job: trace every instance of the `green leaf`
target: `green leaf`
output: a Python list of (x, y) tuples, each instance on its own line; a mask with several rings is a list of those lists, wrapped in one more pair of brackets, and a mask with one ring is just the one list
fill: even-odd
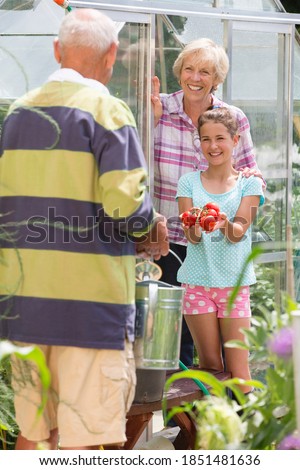
[(210, 373), (205, 371), (195, 370), (190, 370), (186, 371), (175, 373), (166, 381), (164, 389), (164, 394), (162, 402), (163, 413), (165, 413), (167, 406), (167, 393), (172, 383), (178, 380), (185, 378), (189, 378), (194, 380), (198, 380), (209, 386), (210, 388), (209, 392), (217, 396), (226, 396), (226, 388), (221, 381), (218, 380), (214, 375)]
[(167, 425), (167, 424), (176, 414), (183, 413), (188, 413), (193, 419), (194, 415), (194, 414), (192, 410), (193, 408), (193, 403), (184, 403), (180, 406), (171, 407), (173, 408), (167, 412), (168, 411), (164, 410), (163, 411), (164, 424)]
[(261, 382), (262, 381), (254, 380), (246, 380), (238, 378), (231, 378), (233, 379), (229, 379), (222, 382), (225, 386), (230, 388), (231, 386), (231, 384), (240, 385), (247, 385), (256, 388), (262, 389), (266, 389), (266, 385)]
[(224, 347), (229, 348), (236, 348), (245, 350), (249, 350), (249, 346), (246, 345), (243, 341), (239, 340), (231, 340), (224, 343)]
[(242, 329), (247, 341), (248, 340), (250, 344), (250, 345), (254, 345), (258, 347), (262, 346), (263, 343), (264, 345), (264, 341), (262, 344), (259, 340), (257, 336), (257, 332), (253, 329), (252, 328), (250, 329)]
[(14, 354), (21, 359), (31, 361), (36, 364), (39, 372), (42, 386), (42, 401), (41, 405), (38, 410), (38, 415), (40, 415), (44, 407), (47, 400), (47, 392), (49, 388), (50, 384), (51, 378), (50, 372), (46, 364), (45, 357), (41, 349), (36, 346), (17, 346), (12, 343), (8, 341), (0, 341), (0, 362), (5, 357)]
[(268, 422), (264, 421), (260, 426), (257, 433), (255, 434), (250, 442), (251, 445), (250, 449), (261, 450), (266, 450), (271, 449), (276, 441), (279, 432), (280, 432), (281, 427), (280, 425), (272, 416)]
[(227, 381), (225, 381), (227, 386), (234, 394), (238, 402), (242, 405), (246, 402), (246, 399), (244, 393), (235, 385), (238, 384), (245, 384), (245, 381), (240, 381), (240, 379), (231, 379)]

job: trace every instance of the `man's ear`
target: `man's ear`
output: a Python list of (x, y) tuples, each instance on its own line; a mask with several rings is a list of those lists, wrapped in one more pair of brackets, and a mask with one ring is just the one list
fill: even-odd
[(112, 68), (113, 67), (116, 60), (117, 52), (118, 48), (118, 44), (114, 43), (113, 42), (106, 53), (106, 63), (108, 68)]
[(56, 60), (59, 64), (61, 63), (61, 59), (60, 46), (58, 38), (55, 38), (53, 44), (54, 52), (54, 56)]

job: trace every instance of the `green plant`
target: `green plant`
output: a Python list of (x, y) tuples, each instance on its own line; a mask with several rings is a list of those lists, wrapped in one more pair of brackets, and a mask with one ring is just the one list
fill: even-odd
[(245, 337), (245, 343), (231, 342), (226, 347), (243, 347), (251, 351), (251, 362), (258, 364), (263, 371), (265, 387), (260, 391), (255, 391), (241, 407), (243, 421), (247, 421), (247, 430), (245, 440), (247, 449), (273, 449), (279, 447), (281, 441), (296, 430), (296, 409), (294, 383), (294, 374), (292, 352), (292, 320), (291, 311), (296, 309), (296, 304), (287, 299), (285, 314), (275, 310), (270, 312), (266, 309), (262, 311), (262, 317), (253, 318), (251, 329), (244, 331)]
[(0, 394), (1, 398), (0, 407), (0, 440), (4, 449), (8, 448), (14, 442), (18, 429), (15, 421), (13, 405), (13, 393), (10, 384), (10, 369), (9, 365), (6, 361), (13, 353), (15, 355), (23, 360), (34, 362), (39, 371), (42, 388), (42, 399), (41, 404), (37, 410), (37, 418), (41, 415), (47, 400), (47, 394), (50, 384), (50, 373), (46, 365), (45, 358), (41, 350), (35, 346), (17, 346), (8, 341), (0, 341)]
[[(174, 381), (184, 377), (193, 379), (197, 378), (209, 387), (211, 395), (193, 403), (187, 403), (170, 411), (165, 419), (169, 420), (176, 413), (186, 412), (191, 416), (197, 428), (196, 447), (209, 450), (233, 448), (237, 449), (268, 450), (279, 448), (287, 448), (300, 449), (300, 438), (295, 434), (296, 426), (296, 409), (294, 383), (294, 374), (292, 352), (292, 310), (296, 309), (297, 305), (285, 296), (286, 311), (282, 313), (278, 310), (269, 311), (262, 308), (260, 317), (253, 318), (251, 329), (243, 331), (245, 335), (245, 342), (233, 341), (226, 343), (225, 347), (243, 348), (251, 351), (250, 362), (259, 365), (263, 373), (263, 380), (244, 381), (239, 379), (232, 379), (221, 382), (208, 372), (200, 371), (191, 371), (174, 374), (166, 383), (166, 392)], [(237, 385), (246, 383), (256, 388), (250, 395), (244, 396), (239, 390)], [(228, 389), (232, 390), (237, 400), (231, 400), (227, 394)]]
[(0, 394), (1, 398), (0, 405), (0, 449), (8, 450), (14, 447), (14, 443), (18, 432), (18, 427), (15, 421), (14, 411), (13, 396), (13, 392), (10, 384), (11, 382), (11, 374), (10, 363), (7, 356), (0, 364)]
[[(13, 354), (23, 360), (32, 361), (37, 366), (40, 376), (42, 387), (42, 401), (40, 406), (37, 410), (37, 417), (41, 414), (47, 400), (47, 394), (50, 383), (50, 373), (47, 367), (43, 353), (37, 346), (18, 346), (6, 340), (0, 339), (0, 439), (0, 448), (6, 450), (14, 447), (16, 437), (18, 433), (18, 427), (15, 420), (14, 405), (13, 401), (14, 397), (13, 391), (11, 385), (11, 371), (9, 358)], [(0, 284), (1, 289), (3, 293), (0, 298), (0, 305), (5, 305), (5, 301), (10, 300), (18, 288), (23, 278), (23, 272), (22, 261), (18, 250), (15, 249), (16, 256), (20, 271), (15, 280), (15, 284), (9, 289), (7, 287)], [(0, 222), (0, 243), (10, 242), (13, 246), (15, 240), (17, 224), (13, 226)], [(0, 313), (1, 316), (9, 315), (9, 309), (5, 306)], [(2, 258), (0, 253), (0, 263), (4, 263)]]
[[(270, 310), (262, 305), (259, 306), (260, 315), (252, 317), (251, 327), (243, 330), (245, 341), (232, 341), (225, 343), (224, 347), (241, 348), (249, 351), (250, 359), (250, 364), (258, 366), (262, 374), (262, 379), (247, 381), (235, 378), (221, 382), (208, 372), (195, 370), (186, 371), (175, 374), (168, 379), (165, 386), (165, 397), (171, 384), (178, 379), (185, 378), (197, 379), (210, 387), (211, 396), (204, 396), (203, 400), (184, 404), (171, 410), (166, 417), (166, 422), (177, 413), (188, 413), (194, 421), (196, 428), (196, 447), (208, 450), (216, 450), (232, 448), (239, 449), (269, 450), (279, 448), (286, 448), (290, 445), (300, 450), (300, 440), (296, 434), (296, 409), (294, 383), (292, 311), (297, 309), (297, 304), (285, 294), (277, 309)], [(228, 300), (228, 309), (229, 313), (239, 291), (247, 264), (262, 253), (261, 247), (255, 246), (241, 270), (237, 284)], [(246, 384), (253, 387), (253, 392), (245, 396), (237, 386)], [(229, 399), (228, 390), (232, 392), (235, 400)], [(166, 415), (166, 399), (164, 399), (163, 408)]]
[(250, 287), (251, 309), (253, 316), (260, 315), (261, 310), (260, 310), (262, 306), (270, 311), (274, 309), (275, 303), (275, 268), (274, 264), (269, 265), (267, 264), (258, 264), (255, 266), (255, 270), (257, 281), (257, 283)]

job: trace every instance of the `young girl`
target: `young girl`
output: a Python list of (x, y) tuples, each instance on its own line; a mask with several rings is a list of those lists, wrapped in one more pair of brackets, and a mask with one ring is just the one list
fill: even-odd
[[(250, 308), (249, 285), (254, 284), (256, 280), (253, 265), (248, 265), (239, 293), (235, 300), (231, 312), (227, 314), (227, 301), (240, 273), (245, 260), (251, 252), (251, 225), (256, 215), (258, 206), (264, 203), (262, 180), (254, 176), (246, 178), (232, 167), (232, 157), (239, 140), (237, 123), (228, 108), (215, 108), (204, 113), (200, 116), (198, 129), (203, 153), (208, 163), (208, 170), (188, 173), (179, 178), (177, 196), (180, 214), (192, 207), (202, 207), (209, 202), (215, 202), (221, 209), (221, 218), (212, 233), (204, 233), (198, 224), (190, 228), (184, 227), (185, 236), (188, 240), (187, 256), (178, 272), (177, 278), (186, 289), (183, 312), (194, 341), (197, 351), (201, 368), (223, 371), (222, 344), (230, 340), (243, 340), (244, 336), (240, 329), (249, 328), (251, 312)], [(235, 377), (247, 380), (251, 379), (248, 361), (248, 351), (234, 348), (224, 348), (226, 368)], [(252, 390), (250, 386), (240, 386), (244, 394)]]

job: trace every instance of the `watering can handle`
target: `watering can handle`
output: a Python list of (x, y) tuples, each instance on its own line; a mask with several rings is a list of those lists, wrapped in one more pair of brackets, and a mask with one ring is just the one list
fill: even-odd
[(179, 262), (181, 266), (183, 263), (183, 261), (181, 259), (173, 250), (169, 249), (169, 251)]
[(158, 285), (155, 283), (150, 283), (148, 287), (149, 291), (149, 304), (147, 317), (146, 328), (146, 339), (149, 340), (153, 337), (153, 335), (154, 319), (158, 296)]

